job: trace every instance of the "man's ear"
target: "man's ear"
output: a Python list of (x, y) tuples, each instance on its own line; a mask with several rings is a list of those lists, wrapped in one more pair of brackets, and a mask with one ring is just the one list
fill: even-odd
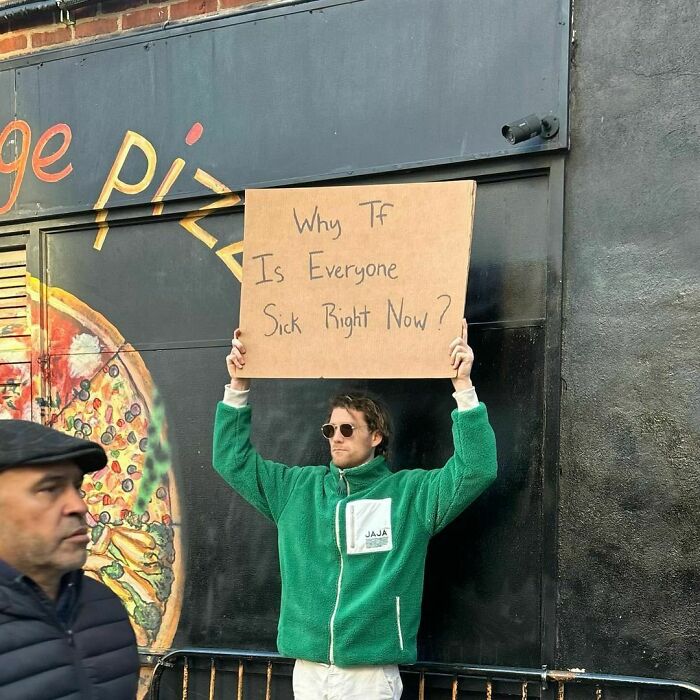
[(383, 439), (383, 434), (379, 431), (374, 431), (372, 435), (372, 447), (376, 447), (381, 443)]

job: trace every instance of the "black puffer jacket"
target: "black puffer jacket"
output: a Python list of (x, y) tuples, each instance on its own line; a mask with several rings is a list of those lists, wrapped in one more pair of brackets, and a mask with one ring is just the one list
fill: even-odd
[(0, 562), (0, 699), (5, 700), (133, 700), (136, 693), (139, 662), (134, 634), (124, 608), (118, 598), (107, 587), (77, 571), (64, 577), (58, 599), (54, 605), (33, 582), (10, 569), (4, 562)]

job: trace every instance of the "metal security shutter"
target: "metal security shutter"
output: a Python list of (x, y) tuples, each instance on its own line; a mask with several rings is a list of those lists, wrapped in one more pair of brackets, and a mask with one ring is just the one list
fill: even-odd
[(0, 250), (0, 338), (25, 336), (29, 334), (28, 321), (28, 312), (26, 286), (26, 249), (23, 247), (9, 250)]
[(26, 278), (26, 249), (23, 245), (0, 249), (0, 419), (13, 418), (31, 418), (31, 388), (30, 325)]

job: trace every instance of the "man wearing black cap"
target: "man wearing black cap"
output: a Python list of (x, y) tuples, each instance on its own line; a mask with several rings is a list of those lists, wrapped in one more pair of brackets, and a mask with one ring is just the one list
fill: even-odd
[(106, 466), (106, 454), (98, 444), (72, 437), (38, 424), (19, 420), (0, 420), (0, 697), (4, 700), (73, 700), (133, 700), (136, 692), (139, 661), (134, 635), (125, 610), (118, 598), (103, 584), (84, 576), (81, 569), (87, 558), (86, 546), (89, 540), (85, 519), (87, 509), (80, 492), (83, 475)]

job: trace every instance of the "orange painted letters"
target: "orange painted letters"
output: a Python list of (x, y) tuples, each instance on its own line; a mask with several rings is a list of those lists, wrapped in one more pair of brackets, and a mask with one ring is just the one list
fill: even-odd
[[(9, 122), (0, 133), (0, 174), (15, 174), (10, 193), (6, 201), (0, 207), (0, 216), (6, 213), (14, 206), (22, 185), (31, 148), (31, 128), (25, 120), (16, 119)], [(57, 173), (50, 173), (43, 170), (63, 157), (71, 144), (72, 134), (70, 127), (66, 124), (55, 124), (47, 129), (41, 136), (37, 142), (32, 155), (32, 169), (37, 178), (45, 182), (56, 182), (68, 176), (72, 171), (72, 164), (69, 163)], [(48, 155), (43, 155), (43, 151), (50, 140), (57, 135), (62, 136), (62, 142), (54, 152)], [(8, 144), (12, 144), (17, 155), (14, 159), (6, 161), (1, 154)], [(11, 138), (12, 134), (16, 134), (14, 143)]]
[[(72, 172), (73, 168), (70, 162), (61, 170), (55, 173), (46, 173), (43, 168), (50, 166), (62, 157), (66, 152), (70, 145), (72, 138), (72, 133), (70, 127), (66, 124), (60, 123), (54, 125), (46, 130), (38, 140), (32, 156), (32, 168), (37, 178), (47, 182), (57, 182), (64, 178)], [(46, 156), (42, 156), (42, 152), (49, 141), (56, 135), (62, 135), (62, 141), (59, 147), (51, 154)]]

